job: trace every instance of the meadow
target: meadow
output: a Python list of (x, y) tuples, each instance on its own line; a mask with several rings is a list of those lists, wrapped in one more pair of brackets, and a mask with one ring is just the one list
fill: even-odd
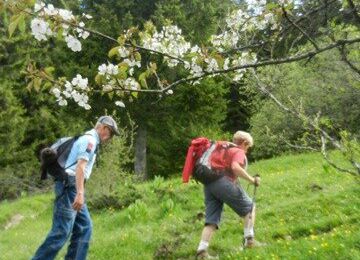
[[(360, 214), (360, 191), (359, 182), (351, 175), (340, 173), (324, 164), (320, 154), (310, 152), (309, 154), (291, 155), (256, 162), (250, 165), (249, 172), (261, 174), (262, 184), (256, 192), (257, 213), (255, 233), (258, 240), (267, 243), (266, 247), (242, 251), (241, 247), (243, 230), (242, 221), (226, 206), (221, 226), (211, 242), (210, 252), (218, 255), (220, 259), (360, 259), (360, 234), (359, 230)], [(145, 183), (124, 183), (116, 185), (116, 189), (125, 191), (123, 199), (131, 202), (118, 207), (110, 206), (101, 210), (94, 208), (90, 209), (94, 225), (93, 236), (88, 256), (89, 260), (134, 259), (194, 259), (203, 224), (204, 212), (202, 185), (192, 181), (188, 184), (181, 184), (181, 172), (177, 178), (166, 180), (160, 177)], [(45, 237), (51, 225), (53, 193), (40, 194), (42, 195), (25, 196), (15, 201), (5, 201), (0, 204), (0, 259), (8, 260), (29, 259)], [(242, 185), (253, 197), (253, 187), (242, 181)], [(65, 253), (65, 246), (56, 259), (62, 259)]]

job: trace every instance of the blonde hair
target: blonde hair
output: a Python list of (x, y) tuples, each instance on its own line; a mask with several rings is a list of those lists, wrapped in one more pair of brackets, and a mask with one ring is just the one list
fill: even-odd
[(253, 146), (253, 140), (252, 136), (248, 133), (244, 131), (237, 131), (233, 136), (233, 141), (234, 143), (239, 145), (243, 143), (245, 140), (248, 143), (249, 147)]

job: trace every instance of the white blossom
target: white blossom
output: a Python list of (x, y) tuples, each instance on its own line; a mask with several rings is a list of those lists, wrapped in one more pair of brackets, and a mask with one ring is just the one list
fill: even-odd
[(64, 87), (65, 85), (66, 90), (71, 92), (73, 88), (71, 83), (68, 81), (66, 81)]
[(139, 69), (141, 66), (141, 62), (139, 61), (134, 60), (136, 59), (124, 59), (124, 61), (122, 61), (130, 66), (128, 67), (132, 67), (137, 66)]
[(56, 87), (52, 89), (52, 93), (56, 96), (55, 97), (59, 98), (61, 94), (61, 90), (60, 92), (59, 88)]
[(79, 92), (75, 90), (74, 89), (71, 93), (73, 99), (77, 104), (79, 101), (81, 96)]
[(106, 75), (105, 74), (107, 70), (107, 65), (105, 64), (100, 65), (98, 68), (98, 72), (99, 70), (98, 74), (102, 75)]
[(244, 69), (239, 69), (241, 70), (237, 70), (235, 73), (234, 78), (233, 76), (233, 81), (238, 81), (242, 79), (246, 70)]
[(130, 76), (133, 76), (134, 70), (134, 68), (130, 68), (129, 71), (128, 71)]
[(105, 65), (107, 64), (103, 64), (99, 66), (98, 69), (100, 75), (107, 75), (107, 78), (107, 79), (111, 78), (109, 77), (108, 76), (113, 75), (117, 75), (119, 73), (119, 69), (117, 65), (111, 64)]
[(82, 39), (87, 39), (90, 34), (88, 31), (81, 31), (83, 32), (79, 33), (79, 37), (84, 38)]
[(54, 8), (55, 7), (51, 4), (48, 4), (48, 6), (44, 8), (44, 11), (46, 15), (53, 16), (58, 14), (58, 10)]
[(82, 16), (86, 17), (88, 19), (92, 19), (93, 17), (92, 16), (88, 14), (82, 13)]
[(223, 69), (226, 70), (229, 68), (230, 59), (228, 58), (227, 57), (224, 61)]
[(68, 91), (66, 90), (61, 93), (67, 98), (70, 98), (71, 96), (71, 91)]
[(196, 45), (192, 47), (190, 51), (192, 53), (196, 53), (200, 51), (200, 48)]
[(113, 90), (113, 86), (108, 84), (104, 85), (103, 86), (103, 91), (105, 92), (109, 92)]
[(61, 96), (58, 100), (57, 100), (59, 105), (62, 106), (66, 106), (67, 104), (67, 100), (62, 98)]
[(126, 79), (124, 83), (126, 87), (133, 90), (136, 90), (140, 89), (140, 85), (134, 78), (130, 77)]
[(206, 69), (207, 72), (211, 72), (217, 70), (218, 70), (219, 66), (218, 68), (218, 64), (216, 60), (217, 59), (211, 58), (205, 58), (204, 62), (208, 64), (206, 65), (208, 65)]
[(88, 103), (88, 96), (85, 94), (80, 94), (79, 96), (78, 105), (82, 107), (85, 107)]
[(74, 86), (78, 86), (80, 89), (85, 90), (87, 89), (88, 81), (88, 79), (86, 78), (81, 78), (83, 77), (79, 74), (78, 73), (76, 77), (72, 79), (71, 84)]
[(105, 84), (107, 85), (102, 85), (102, 88), (104, 92), (109, 92), (113, 90), (113, 86), (109, 84)]
[(44, 20), (39, 18), (34, 18), (31, 22), (31, 27), (32, 33), (37, 40), (39, 41), (43, 40), (47, 40), (47, 36), (51, 36), (52, 34), (52, 32), (50, 28), (48, 23)]
[(70, 11), (63, 9), (59, 9), (59, 14), (63, 20), (68, 21), (73, 20), (75, 18), (71, 11)]
[[(165, 53), (178, 58), (182, 58), (191, 48), (191, 45), (185, 39), (181, 34), (181, 29), (176, 26), (171, 25), (169, 26), (164, 26), (161, 32), (156, 31), (151, 35), (147, 35), (142, 38), (142, 42), (144, 47), (150, 49)], [(165, 59), (169, 66), (173, 66), (177, 65), (176, 59)]]
[(72, 51), (77, 52), (81, 51), (81, 42), (76, 38), (71, 35), (69, 35), (65, 37), (65, 42), (66, 40), (67, 45)]
[(246, 0), (246, 1), (248, 5), (248, 11), (251, 11), (256, 15), (260, 14), (264, 9), (266, 4), (266, 0)]
[(107, 67), (107, 73), (111, 75), (117, 75), (118, 73), (118, 66), (113, 64), (109, 64)]
[(125, 108), (125, 104), (121, 101), (116, 101), (115, 104), (117, 106)]
[(43, 8), (45, 7), (45, 3), (41, 2), (36, 2), (38, 3), (35, 3), (34, 7), (34, 11), (35, 13), (39, 11)]
[(120, 56), (120, 57), (124, 58), (129, 56), (130, 52), (126, 49), (128, 48), (123, 47), (119, 47), (118, 51)]
[(91, 34), (87, 31), (83, 30), (85, 29), (80, 28), (85, 26), (84, 22), (81, 22), (77, 25), (80, 26), (75, 29), (78, 34), (78, 37), (80, 37), (84, 39), (85, 39)]
[(173, 90), (171, 89), (170, 89), (166, 91), (167, 96), (168, 95), (172, 95), (173, 94)]
[(190, 70), (191, 74), (195, 77), (204, 75), (203, 74), (203, 69), (201, 68), (202, 67), (196, 64), (193, 64), (191, 68), (191, 72)]

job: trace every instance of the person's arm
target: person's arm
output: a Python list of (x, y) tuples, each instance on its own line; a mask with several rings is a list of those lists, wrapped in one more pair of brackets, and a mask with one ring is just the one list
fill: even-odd
[(79, 159), (76, 168), (76, 191), (77, 191), (75, 199), (73, 205), (72, 204), (73, 208), (77, 211), (80, 211), (82, 207), (84, 204), (84, 181), (85, 169), (87, 162), (87, 161), (83, 159)]
[(241, 167), (241, 165), (237, 162), (232, 162), (231, 167), (232, 171), (235, 175), (240, 177), (244, 179), (257, 186), (261, 185), (260, 184), (260, 177), (256, 176), (257, 177), (253, 177), (247, 173), (247, 171)]

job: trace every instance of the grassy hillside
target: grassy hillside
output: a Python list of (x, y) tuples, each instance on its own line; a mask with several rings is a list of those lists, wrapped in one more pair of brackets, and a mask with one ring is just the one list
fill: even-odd
[[(360, 259), (360, 187), (353, 177), (323, 167), (321, 156), (317, 154), (303, 154), (305, 155), (287, 156), (255, 163), (249, 167), (249, 172), (260, 173), (262, 177), (262, 185), (257, 192), (257, 206), (258, 210), (256, 232), (258, 240), (268, 242), (267, 247), (243, 251), (238, 250), (242, 240), (242, 221), (226, 206), (222, 224), (211, 243), (211, 251), (216, 253), (223, 259)], [(122, 209), (91, 210), (94, 227), (93, 237), (88, 259), (100, 260), (123, 259), (193, 259), (199, 240), (203, 224), (204, 207), (203, 202), (202, 185), (194, 183), (183, 185), (179, 173), (179, 178), (167, 181), (160, 178), (148, 183), (135, 185), (130, 196), (140, 198)], [(26, 197), (14, 202), (5, 202), (0, 205), (0, 259), (29, 259), (44, 238), (51, 224), (52, 202), (52, 193), (31, 197)], [(253, 189), (242, 183), (252, 196)], [(59, 255), (60, 260), (65, 253), (65, 249)], [(125, 190), (124, 186), (119, 184), (118, 189)]]

